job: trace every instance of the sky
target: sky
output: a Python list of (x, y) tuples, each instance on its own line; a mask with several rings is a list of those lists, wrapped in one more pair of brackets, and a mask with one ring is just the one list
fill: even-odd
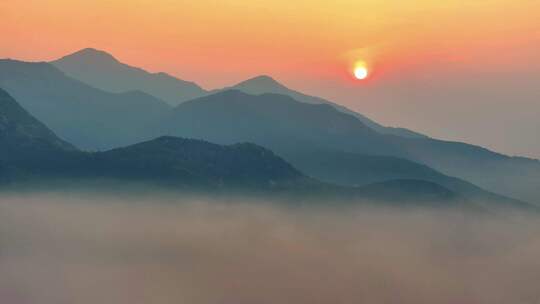
[[(194, 81), (208, 89), (223, 87), (260, 74), (270, 75), (290, 87), (340, 103), (387, 125), (407, 127), (438, 138), (463, 141), (480, 145), (509, 154), (540, 158), (540, 0), (472, 0), (466, 1), (434, 0), (296, 0), (223, 0), (219, 1), (137, 0), (2, 0), (0, 4), (0, 56), (31, 61), (48, 61), (87, 47), (93, 47), (109, 52), (122, 61), (152, 71), (164, 71), (183, 79)], [(360, 81), (353, 78), (353, 67), (361, 60), (371, 72), (366, 80)]]

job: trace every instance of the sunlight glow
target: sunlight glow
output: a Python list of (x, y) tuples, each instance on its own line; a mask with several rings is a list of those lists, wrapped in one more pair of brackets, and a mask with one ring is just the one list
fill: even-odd
[(354, 75), (358, 80), (362, 80), (366, 79), (369, 75), (369, 72), (365, 64), (357, 64), (355, 68), (354, 69)]

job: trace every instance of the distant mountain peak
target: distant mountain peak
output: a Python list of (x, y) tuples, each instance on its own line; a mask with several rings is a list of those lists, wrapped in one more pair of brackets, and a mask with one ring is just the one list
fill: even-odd
[(182, 102), (202, 96), (206, 95), (207, 91), (203, 89), (195, 83), (183, 80), (171, 75), (162, 72), (156, 73), (149, 72), (142, 68), (130, 65), (118, 60), (112, 55), (104, 51), (92, 48), (86, 48), (51, 62), (56, 67), (70, 77), (77, 79), (93, 87), (106, 91), (116, 93), (122, 93), (128, 91), (138, 90), (158, 98), (172, 105), (177, 105)]
[(251, 81), (261, 81), (277, 83), (277, 81), (275, 79), (268, 75), (266, 75), (262, 74), (264, 75), (259, 75), (251, 78), (247, 80), (246, 81), (246, 82)]
[(85, 61), (96, 62), (94, 61), (114, 62), (118, 62), (118, 60), (112, 55), (102, 50), (100, 50), (93, 48), (85, 48), (69, 55), (64, 56), (59, 60), (64, 60), (70, 58), (79, 59), (77, 60), (85, 59)]
[(253, 90), (259, 91), (262, 90), (267, 91), (272, 93), (284, 91), (289, 89), (283, 85), (270, 76), (266, 75), (260, 75), (255, 77), (254, 77), (237, 84), (233, 87), (242, 90), (246, 90), (249, 92)]

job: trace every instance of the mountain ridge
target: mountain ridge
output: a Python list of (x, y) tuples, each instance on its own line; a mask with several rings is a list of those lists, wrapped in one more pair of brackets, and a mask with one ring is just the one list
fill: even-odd
[[(196, 83), (179, 79), (163, 72), (151, 73), (143, 69), (120, 62), (112, 55), (104, 51), (92, 48), (86, 48), (60, 58), (50, 62), (68, 75), (98, 88), (115, 93), (138, 89), (163, 100), (174, 106), (188, 100), (204, 96), (228, 89), (238, 89), (251, 94), (276, 93), (290, 96), (302, 102), (329, 104), (342, 112), (354, 115), (371, 128), (381, 133), (410, 137), (427, 137), (424, 135), (404, 128), (394, 127), (386, 127), (379, 124), (365, 116), (333, 102), (317, 97), (304, 94), (289, 88), (267, 75), (261, 75), (250, 78), (230, 87), (208, 91), (201, 88)], [(176, 82), (179, 88), (173, 88)]]
[(121, 62), (112, 55), (104, 51), (91, 48), (87, 48), (50, 62), (68, 75), (95, 87), (103, 90), (115, 93), (120, 93), (132, 90), (140, 90), (163, 100), (172, 105), (206, 94), (206, 91), (194, 82), (183, 80), (163, 72), (153, 73), (147, 71), (141, 68), (132, 66)]
[[(250, 141), (275, 151), (303, 171), (321, 180), (328, 180), (330, 170), (315, 170), (317, 165), (333, 163), (332, 171), (342, 174), (347, 172), (345, 164), (337, 162), (346, 153), (403, 158), (430, 167), (445, 175), (457, 177), (471, 182), (482, 188), (511, 197), (517, 197), (526, 201), (537, 201), (540, 196), (534, 185), (534, 179), (521, 180), (525, 167), (539, 163), (520, 159), (514, 159), (481, 147), (457, 142), (448, 142), (427, 138), (408, 138), (391, 135), (383, 135), (370, 129), (352, 115), (340, 112), (329, 105), (312, 105), (296, 101), (292, 97), (276, 94), (251, 95), (234, 90), (221, 92), (184, 103), (175, 108), (172, 116), (161, 121), (166, 127), (158, 132), (170, 135), (205, 139), (223, 144), (238, 141)], [(325, 159), (318, 151), (336, 153), (341, 155)], [(540, 168), (531, 168), (531, 174), (538, 176)], [(335, 175), (331, 181), (336, 182)], [(210, 120), (211, 124), (203, 123)]]
[(86, 150), (103, 150), (140, 141), (138, 134), (145, 124), (156, 119), (171, 109), (169, 105), (154, 96), (138, 91), (131, 91), (120, 93), (112, 93), (95, 88), (70, 77), (49, 63), (33, 63), (10, 60), (0, 60), (0, 86), (10, 93), (23, 107), (45, 124), (61, 137), (80, 148)]
[(9, 153), (23, 147), (34, 147), (26, 152), (29, 153), (37, 153), (36, 145), (39, 151), (48, 150), (52, 151), (56, 150), (73, 151), (77, 149), (72, 145), (58, 137), (47, 127), (21, 107), (7, 92), (0, 88), (0, 147), (2, 147), (0, 154), (0, 158), (4, 160), (20, 157), (19, 153)]
[[(1, 128), (0, 139), (13, 137), (31, 141), (31, 145), (14, 144), (6, 151), (8, 145), (2, 144), (0, 150), (0, 179), (3, 188), (7, 185), (29, 185), (44, 184), (49, 189), (55, 185), (63, 189), (77, 185), (92, 185), (91, 181), (98, 182), (106, 187), (115, 181), (128, 185), (132, 182), (141, 182), (173, 187), (177, 191), (219, 191), (218, 193), (235, 193), (237, 189), (260, 197), (284, 199), (290, 203), (315, 202), (327, 203), (336, 200), (352, 203), (389, 203), (404, 207), (426, 204), (431, 207), (463, 207), (477, 209), (476, 204), (468, 202), (460, 194), (432, 182), (409, 180), (383, 182), (358, 188), (343, 187), (322, 183), (306, 176), (270, 150), (251, 143), (241, 143), (225, 146), (198, 140), (165, 136), (133, 145), (102, 152), (91, 153), (78, 151), (67, 143), (55, 144), (60, 140), (46, 127), (21, 108), (16, 101), (0, 89), (0, 122), (9, 122), (12, 128)], [(43, 142), (32, 142), (33, 132), (19, 132), (29, 121), (36, 125), (40, 134), (44, 133), (43, 143), (50, 145), (51, 149), (44, 151), (36, 148)], [(507, 207), (522, 207), (509, 199), (502, 204)]]
[[(471, 182), (484, 189), (528, 201), (540, 201), (540, 194), (537, 185), (540, 181), (540, 162), (520, 158), (512, 158), (475, 146), (457, 142), (450, 142), (418, 137), (414, 138), (381, 134), (366, 126), (353, 113), (347, 114), (330, 105), (315, 107), (311, 104), (299, 101), (289, 96), (276, 94), (249, 95), (235, 114), (225, 113), (231, 110), (228, 103), (221, 103), (213, 118), (209, 120), (208, 113), (198, 114), (199, 127), (209, 135), (214, 131), (211, 125), (228, 115), (237, 115), (231, 125), (220, 126), (224, 131), (239, 123), (244, 123), (243, 127), (224, 141), (232, 139), (247, 140), (260, 144), (261, 133), (268, 133), (265, 141), (277, 140), (277, 136), (288, 135), (287, 142), (280, 143), (287, 146), (287, 151), (276, 151), (279, 155), (298, 158), (299, 154), (291, 155), (292, 148), (301, 149), (303, 145), (330, 150), (367, 155), (392, 156), (405, 159), (428, 166), (447, 176), (454, 176)], [(32, 113), (63, 138), (86, 150), (103, 150), (132, 144), (167, 134), (167, 132), (156, 132), (154, 124), (161, 125), (175, 111), (161, 100), (142, 93), (130, 93), (114, 94), (93, 88), (64, 74), (57, 69), (51, 72), (47, 64), (17, 63), (26, 67), (33, 66), (36, 71), (19, 74), (16, 69), (10, 71), (6, 66), (6, 62), (0, 61), (0, 83)], [(273, 118), (269, 120), (268, 113), (254, 112), (248, 101), (262, 99), (268, 103), (284, 100), (284, 96), (290, 98), (289, 103), (294, 111), (286, 107), (273, 113)], [(333, 160), (335, 173), (344, 165)], [(199, 136), (217, 143), (223, 138)], [(300, 133), (296, 130), (299, 123), (303, 123), (305, 131)], [(258, 81), (274, 83), (273, 79), (262, 77)], [(313, 119), (307, 122), (304, 111), (310, 112)], [(324, 176), (343, 180), (344, 176)], [(238, 115), (249, 110), (250, 115)], [(210, 125), (203, 125), (204, 121), (210, 121)], [(186, 117), (186, 121), (193, 121), (191, 117)], [(193, 100), (187, 102), (191, 107)], [(345, 116), (337, 115), (333, 110)], [(265, 127), (260, 130), (256, 126)], [(308, 172), (307, 167), (301, 169)]]
[(259, 75), (243, 81), (235, 85), (220, 90), (237, 89), (249, 94), (258, 95), (266, 93), (272, 93), (286, 95), (291, 97), (298, 101), (313, 104), (327, 104), (332, 106), (344, 113), (353, 115), (366, 125), (379, 133), (407, 137), (417, 138), (416, 137), (424, 138), (428, 136), (404, 128), (388, 127), (382, 125), (355, 111), (350, 110), (346, 107), (324, 99), (319, 97), (308, 95), (295, 90), (291, 89), (267, 75)]

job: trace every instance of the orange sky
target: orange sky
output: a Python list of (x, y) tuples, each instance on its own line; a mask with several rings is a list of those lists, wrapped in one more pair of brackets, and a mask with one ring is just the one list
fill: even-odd
[[(206, 88), (222, 87), (258, 74), (269, 74), (290, 86), (340, 102), (389, 124), (411, 126), (446, 138), (463, 139), (459, 132), (445, 132), (446, 127), (440, 126), (440, 130), (403, 112), (396, 116), (395, 110), (402, 106), (394, 97), (375, 99), (366, 97), (364, 89), (385, 90), (405, 81), (423, 79), (429, 75), (453, 75), (468, 82), (467, 75), (480, 72), (493, 74), (526, 75), (540, 70), (540, 1), (536, 0), (254, 0), (189, 0), (0, 0), (0, 56), (28, 60), (50, 60), (85, 47), (92, 47), (109, 51), (122, 61), (154, 71), (166, 71), (183, 79), (195, 81)], [(364, 82), (353, 81), (351, 72), (355, 60), (365, 60), (372, 71), (370, 79)], [(484, 143), (488, 146), (499, 148), (496, 143)], [(367, 98), (360, 102), (359, 95)]]
[(3, 41), (0, 47), (0, 56), (37, 60), (51, 59), (81, 48), (90, 46), (107, 50), (125, 61), (134, 63), (152, 70), (164, 70), (198, 82), (208, 87), (220, 86), (254, 74), (267, 73), (283, 79), (294, 79), (299, 83), (304, 78), (322, 79), (348, 76), (354, 60), (364, 59), (380, 74), (400, 70), (403, 65), (430, 64), (433, 60), (451, 62), (460, 61), (478, 65), (480, 60), (495, 60), (506, 65), (518, 65), (524, 62), (507, 61), (514, 53), (523, 50), (523, 44), (540, 42), (530, 40), (532, 34), (539, 38), (540, 1), (534, 0), (509, 1), (505, 0), (434, 1), (430, 0), (335, 0), (331, 1), (311, 0), (244, 1), (236, 0), (208, 1), (136, 0), (29, 0), (21, 1), (0, 1), (0, 31)]

